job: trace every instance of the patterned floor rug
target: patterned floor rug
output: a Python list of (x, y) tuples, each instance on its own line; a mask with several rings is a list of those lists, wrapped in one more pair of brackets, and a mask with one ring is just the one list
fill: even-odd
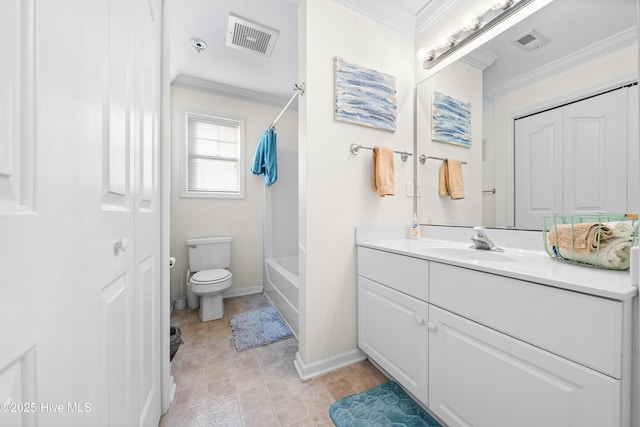
[(332, 404), (330, 408), (330, 416), (337, 427), (373, 426), (378, 427), (443, 427), (434, 419), (408, 395), (404, 391), (399, 385), (391, 380), (374, 388), (359, 394), (350, 395)]
[(241, 351), (272, 343), (278, 341), (295, 336), (274, 307), (270, 306), (265, 308), (253, 311), (238, 314), (229, 316), (232, 330), (235, 340), (237, 350)]

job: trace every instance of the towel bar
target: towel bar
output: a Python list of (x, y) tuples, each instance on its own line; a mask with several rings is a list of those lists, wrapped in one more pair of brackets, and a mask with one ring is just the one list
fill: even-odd
[[(351, 144), (350, 148), (350, 152), (354, 155), (358, 155), (359, 149), (363, 148), (362, 149), (372, 150), (375, 148), (363, 146), (358, 144)], [(404, 151), (402, 152), (393, 150), (395, 151), (393, 152), (401, 155), (401, 157), (402, 161), (406, 161), (408, 158), (408, 156), (412, 156), (414, 154)]]
[[(429, 159), (441, 160), (442, 161), (447, 160), (444, 158), (431, 156), (427, 156), (423, 154), (419, 158), (419, 160), (421, 164), (425, 164), (426, 160)], [(463, 161), (460, 162), (463, 164), (467, 164), (467, 162)]]

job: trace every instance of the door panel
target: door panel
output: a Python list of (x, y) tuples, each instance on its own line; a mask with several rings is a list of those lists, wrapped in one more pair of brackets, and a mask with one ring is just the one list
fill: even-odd
[(429, 337), (429, 365), (438, 368), (430, 370), (429, 399), (429, 408), (451, 427), (463, 426), (484, 427), (569, 427), (574, 426), (589, 427), (620, 426), (621, 385), (619, 381), (549, 353), (433, 306), (429, 306), (429, 320), (436, 325)]
[(622, 88), (616, 90), (516, 120), (515, 125), (515, 228), (541, 229), (541, 216), (555, 214), (622, 213), (633, 209), (637, 196), (629, 197), (630, 190), (637, 189), (637, 176), (632, 175), (637, 168), (628, 164), (630, 158), (637, 158), (637, 138), (633, 139), (634, 127), (628, 127), (628, 114), (634, 107), (629, 107), (628, 92), (637, 88)]
[(0, 420), (2, 425), (129, 426), (157, 426), (160, 416), (160, 233), (158, 185), (158, 126), (160, 87), (160, 11), (160, 0), (97, 0), (67, 1), (5, 0), (0, 5), (0, 54), (6, 60), (0, 70), (0, 278), (0, 401), (62, 403), (65, 412), (44, 411)]
[(621, 89), (568, 105), (563, 108), (564, 131), (563, 142), (563, 187), (563, 212), (568, 213), (595, 213), (604, 212), (615, 213), (626, 212), (627, 206), (627, 89)]
[(381, 285), (359, 275), (358, 280), (358, 346), (403, 385), (406, 389), (425, 404), (428, 402), (427, 388), (428, 378), (427, 352), (428, 348), (427, 311), (427, 303)]
[(33, 69), (35, 60), (33, 30), (35, 23), (34, 0), (5, 0), (0, 6), (0, 25), (3, 37), (0, 37), (0, 51), (3, 56), (3, 65), (0, 69), (0, 212), (32, 211), (34, 206), (34, 189), (33, 185), (34, 159), (33, 129), (34, 113), (33, 109), (34, 77)]
[(541, 217), (561, 210), (562, 202), (562, 172), (562, 115), (560, 110), (552, 110), (540, 114), (517, 120), (515, 124), (516, 145), (515, 150), (515, 224), (516, 228), (536, 230), (541, 228)]
[(640, 155), (639, 113), (638, 85), (628, 88), (628, 137), (627, 142), (628, 146), (627, 167), (628, 179), (627, 177), (628, 187), (628, 195), (627, 193), (628, 204), (627, 211), (632, 212), (640, 212), (640, 167), (638, 166)]

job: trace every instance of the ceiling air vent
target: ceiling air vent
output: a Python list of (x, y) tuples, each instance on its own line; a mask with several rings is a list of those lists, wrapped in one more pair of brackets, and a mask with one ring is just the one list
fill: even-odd
[(274, 47), (279, 35), (279, 31), (264, 26), (232, 14), (229, 17), (226, 42), (226, 46), (255, 53), (260, 55), (269, 57)]
[(545, 37), (536, 31), (533, 30), (512, 41), (514, 44), (528, 52), (530, 52), (543, 46), (549, 43), (549, 39)]

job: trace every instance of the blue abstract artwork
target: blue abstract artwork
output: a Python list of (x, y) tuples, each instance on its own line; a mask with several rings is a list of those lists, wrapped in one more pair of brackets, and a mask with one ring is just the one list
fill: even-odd
[(356, 124), (392, 131), (396, 131), (396, 116), (397, 112), (396, 95), (396, 80), (393, 76), (346, 62), (341, 58), (335, 57), (335, 119)]
[(433, 98), (432, 121), (432, 140), (460, 145), (466, 147), (471, 147), (471, 103), (466, 103), (436, 91), (433, 91)]

